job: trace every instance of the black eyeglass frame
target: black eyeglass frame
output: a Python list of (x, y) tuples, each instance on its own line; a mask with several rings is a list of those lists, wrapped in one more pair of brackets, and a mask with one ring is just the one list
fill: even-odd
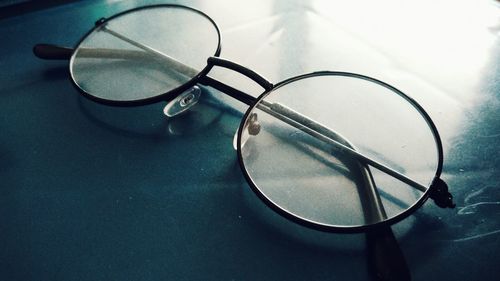
[[(443, 166), (443, 146), (437, 128), (428, 114), (416, 101), (391, 85), (374, 78), (355, 73), (335, 71), (318, 71), (300, 75), (286, 79), (273, 85), (263, 77), (252, 70), (233, 62), (220, 58), (221, 48), (221, 35), (220, 30), (214, 20), (204, 13), (191, 7), (174, 4), (161, 4), (139, 7), (124, 11), (107, 18), (96, 21), (95, 26), (80, 39), (75, 48), (75, 51), (87, 37), (106, 23), (118, 17), (141, 10), (162, 7), (186, 9), (201, 15), (210, 21), (217, 32), (218, 44), (213, 56), (207, 59), (207, 65), (195, 76), (185, 83), (162, 94), (148, 98), (130, 101), (119, 101), (100, 98), (82, 90), (75, 81), (72, 71), (72, 66), (76, 52), (72, 52), (70, 62), (71, 83), (84, 97), (99, 103), (112, 106), (141, 106), (163, 101), (168, 102), (195, 85), (199, 84), (212, 87), (250, 106), (245, 113), (240, 124), (237, 136), (237, 147), (238, 161), (242, 171), (250, 187), (266, 205), (284, 217), (298, 224), (314, 229), (327, 232), (354, 233), (363, 232), (388, 226), (398, 222), (408, 217), (425, 203), (431, 197), (439, 207), (454, 207), (451, 195), (446, 184), (440, 177)], [(245, 123), (254, 108), (268, 95), (275, 90), (285, 85), (299, 80), (317, 76), (341, 76), (362, 79), (379, 85), (388, 89), (397, 94), (411, 104), (425, 120), (433, 135), (438, 155), (436, 172), (431, 184), (416, 202), (406, 210), (395, 216), (373, 224), (350, 226), (334, 226), (311, 221), (293, 214), (278, 206), (261, 191), (246, 170), (241, 149), (242, 145), (241, 141)], [(263, 88), (264, 92), (256, 98), (230, 86), (220, 82), (208, 76), (209, 73), (214, 66), (230, 69), (239, 73), (251, 79)], [(40, 57), (40, 50), (35, 46), (34, 51), (36, 55)]]

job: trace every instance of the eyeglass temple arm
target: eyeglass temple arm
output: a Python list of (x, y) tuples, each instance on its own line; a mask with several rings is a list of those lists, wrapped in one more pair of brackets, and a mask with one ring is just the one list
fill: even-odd
[[(381, 280), (388, 281), (407, 281), (411, 280), (411, 274), (403, 252), (390, 226), (387, 225), (372, 229), (366, 233), (367, 255), (370, 270)], [(368, 223), (373, 223), (385, 220), (387, 216), (380, 197), (372, 173), (367, 165), (353, 159), (351, 163), (352, 168), (358, 170), (361, 175), (362, 179), (361, 185), (358, 189), (365, 218), (367, 219)], [(348, 144), (351, 148), (355, 149), (353, 145)]]
[[(218, 66), (230, 69), (248, 77), (264, 88), (266, 91), (272, 89), (273, 85), (262, 76), (255, 72), (245, 67), (230, 61), (216, 57), (211, 57), (207, 60), (209, 67)], [(50, 60), (69, 60), (73, 54), (74, 50), (73, 48), (59, 46), (51, 44), (36, 44), (33, 48), (33, 52), (38, 58)], [(134, 55), (139, 57), (142, 52), (126, 50), (112, 49), (90, 48), (87, 49), (83, 48), (79, 52), (85, 52), (90, 57), (123, 58), (130, 58)], [(113, 35), (118, 37), (123, 40), (126, 40), (132, 44), (158, 57), (165, 59), (166, 55), (155, 50), (151, 50), (147, 46), (131, 40), (119, 34), (108, 29), (102, 29), (108, 32), (112, 32)], [(177, 65), (181, 63), (169, 57), (167, 59)], [(192, 72), (190, 68), (188, 72)]]
[[(88, 48), (82, 47), (78, 49), (80, 57), (95, 58), (118, 59), (145, 59), (158, 58), (157, 56), (153, 56), (148, 53), (143, 51), (119, 49), (99, 48)], [(36, 44), (33, 48), (33, 52), (37, 57), (41, 59), (52, 60), (70, 60), (75, 50), (75, 49), (68, 47), (59, 46), (51, 44)]]
[(422, 192), (424, 192), (430, 189), (429, 197), (441, 208), (454, 208), (455, 206), (452, 199), (452, 195), (448, 192), (448, 188), (445, 182), (436, 176), (429, 187), (423, 185), (403, 174), (365, 155), (338, 141), (338, 134), (327, 127), (285, 106), (278, 103), (272, 103), (262, 100), (256, 107), (288, 124), (297, 128), (316, 138), (349, 155), (361, 162), (361, 163), (370, 165), (383, 172), (397, 179)]
[[(150, 54), (140, 51), (112, 49), (97, 48), (81, 48), (79, 52), (83, 52), (83, 56), (99, 58), (115, 58), (130, 59), (131, 57), (144, 58), (147, 56), (151, 58)], [(33, 47), (33, 52), (36, 57), (47, 60), (69, 60), (75, 50), (69, 47), (64, 47), (52, 44), (46, 44), (43, 43), (37, 44)], [(230, 86), (220, 82), (208, 76), (200, 77), (200, 83), (204, 85), (212, 87), (250, 106), (256, 101), (256, 98)], [(264, 81), (266, 79), (259, 79), (261, 84), (268, 88), (270, 83)], [(255, 73), (256, 74), (248, 74), (254, 77), (261, 76)], [(158, 56), (154, 54), (153, 58), (158, 58)]]
[[(394, 234), (390, 226), (382, 226), (366, 233), (366, 238), (369, 266), (379, 280), (390, 281), (394, 280), (401, 281), (407, 281), (411, 280), (411, 274), (404, 255)], [(358, 189), (364, 215), (368, 223), (378, 223), (388, 218), (385, 210), (372, 174), (368, 165), (362, 163), (352, 158), (348, 161), (350, 169), (354, 169), (359, 172), (362, 180)], [(340, 134), (329, 130), (328, 137), (329, 137), (350, 148), (356, 150), (355, 146)]]
[(73, 48), (59, 46), (51, 44), (36, 44), (33, 48), (33, 53), (34, 53), (36, 57), (43, 59), (50, 60), (69, 60), (73, 54), (74, 50)]
[[(382, 226), (374, 230), (370, 230), (366, 235), (366, 241), (368, 248), (368, 256), (369, 266), (379, 280), (390, 281), (407, 281), (411, 280), (411, 275), (406, 260), (402, 251), (390, 226)], [(317, 137), (317, 132), (325, 138), (336, 142), (333, 146), (337, 149), (341, 146), (356, 151), (355, 146), (344, 137), (338, 133), (311, 119), (287, 107), (282, 105), (261, 100), (257, 107), (262, 110), (295, 127), (302, 130), (311, 135)], [(350, 167), (360, 174), (362, 181), (358, 189), (365, 217), (368, 223), (375, 223), (385, 220), (387, 216), (379, 194), (372, 174), (368, 165), (358, 158), (354, 157), (348, 162)], [(349, 152), (345, 154), (352, 156)]]
[(326, 143), (331, 144), (333, 148), (337, 149), (351, 156), (365, 164), (368, 164), (392, 176), (422, 192), (428, 191), (426, 190), (429, 188), (417, 182), (403, 174), (385, 165), (376, 161), (339, 141), (339, 135), (327, 127), (283, 105), (276, 103), (271, 103), (263, 100), (258, 106), (258, 108), (301, 130)]
[[(148, 53), (143, 51), (119, 49), (99, 48), (87, 48), (83, 47), (79, 49), (79, 55), (83, 57), (92, 58), (121, 59), (145, 59), (158, 58), (158, 56), (152, 56)], [(36, 44), (33, 48), (33, 52), (35, 56), (41, 59), (50, 60), (70, 60), (75, 50), (75, 49), (68, 47), (59, 46), (51, 44)]]
[[(73, 54), (75, 49), (69, 47), (65, 47), (52, 44), (42, 44), (36, 44), (33, 48), (33, 52), (36, 57), (47, 60), (69, 60)], [(208, 63), (210, 67), (216, 66), (215, 65), (231, 69), (248, 77), (267, 90), (271, 89), (273, 85), (259, 74), (247, 68), (230, 61), (215, 57), (210, 57)], [(141, 51), (97, 48), (79, 48), (83, 56), (102, 58), (122, 58), (129, 59), (133, 57), (144, 58), (149, 54)], [(200, 83), (206, 85), (213, 87), (250, 106), (256, 101), (256, 98), (225, 84), (218, 81), (208, 76), (205, 76), (200, 78)], [(155, 53), (152, 57), (165, 59), (166, 58)], [(168, 60), (175, 67), (178, 63), (176, 61)]]

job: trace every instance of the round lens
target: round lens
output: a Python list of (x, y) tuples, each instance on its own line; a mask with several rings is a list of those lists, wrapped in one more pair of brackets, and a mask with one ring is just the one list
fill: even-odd
[(70, 64), (70, 70), (74, 83), (85, 93), (98, 100), (113, 102), (143, 102), (177, 90), (183, 90), (192, 83), (207, 67), (207, 57), (218, 55), (220, 39), (218, 28), (210, 18), (197, 10), (181, 6), (169, 5), (143, 7), (128, 11), (101, 22), (96, 22), (96, 27), (80, 42), (73, 55)]
[[(255, 105), (248, 110), (242, 123), (238, 139), (239, 159), (250, 185), (265, 202), (282, 214), (299, 222), (333, 231), (361, 231), (370, 226), (403, 218), (427, 198), (427, 190), (441, 166), (441, 153), (436, 141), (439, 137), (426, 113), (412, 100), (399, 91), (375, 79), (355, 74), (335, 72), (323, 72), (303, 76), (285, 81), (261, 97)], [(419, 189), (398, 179), (374, 166), (373, 161), (420, 184)], [(258, 128), (253, 134), (248, 128)]]

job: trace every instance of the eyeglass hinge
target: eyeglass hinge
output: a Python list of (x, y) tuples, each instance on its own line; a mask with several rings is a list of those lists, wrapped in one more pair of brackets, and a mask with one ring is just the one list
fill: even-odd
[(439, 178), (435, 178), (430, 187), (430, 198), (433, 199), (434, 203), (438, 206), (442, 208), (455, 208), (456, 204), (454, 203), (453, 202), (453, 198), (452, 194), (448, 191), (448, 186), (443, 180)]
[(96, 27), (102, 25), (106, 20), (107, 19), (103, 17), (99, 19), (95, 22), (95, 25)]

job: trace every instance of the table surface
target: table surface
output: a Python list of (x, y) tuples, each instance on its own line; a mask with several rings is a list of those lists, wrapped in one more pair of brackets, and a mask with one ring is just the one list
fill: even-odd
[[(189, 116), (168, 120), (162, 115), (162, 103), (132, 108), (118, 108), (98, 104), (80, 96), (69, 79), (67, 61), (41, 61), (33, 56), (31, 47), (38, 42), (73, 46), (97, 19), (131, 8), (160, 1), (82, 1), (32, 12), (0, 20), (0, 111), (0, 280), (370, 280), (363, 234), (331, 234), (308, 229), (288, 221), (267, 208), (251, 191), (240, 170), (232, 141), (245, 107), (213, 91), (220, 106), (211, 110), (195, 108)], [(500, 17), (498, 1), (329, 1), (325, 0), (305, 1), (193, 1), (172, 2), (195, 7), (210, 15), (218, 24), (222, 34), (222, 57), (241, 63), (274, 82), (296, 75), (317, 70), (339, 70), (365, 74), (385, 81), (417, 100), (434, 120), (442, 138), (445, 158), (442, 178), (448, 182), (457, 205), (456, 209), (440, 209), (429, 201), (412, 216), (392, 227), (409, 264), (413, 280), (482, 280), (497, 274), (500, 240), (499, 144), (500, 138), (500, 66), (499, 53)], [(256, 97), (262, 90), (249, 80), (229, 71), (217, 69), (211, 75)]]

